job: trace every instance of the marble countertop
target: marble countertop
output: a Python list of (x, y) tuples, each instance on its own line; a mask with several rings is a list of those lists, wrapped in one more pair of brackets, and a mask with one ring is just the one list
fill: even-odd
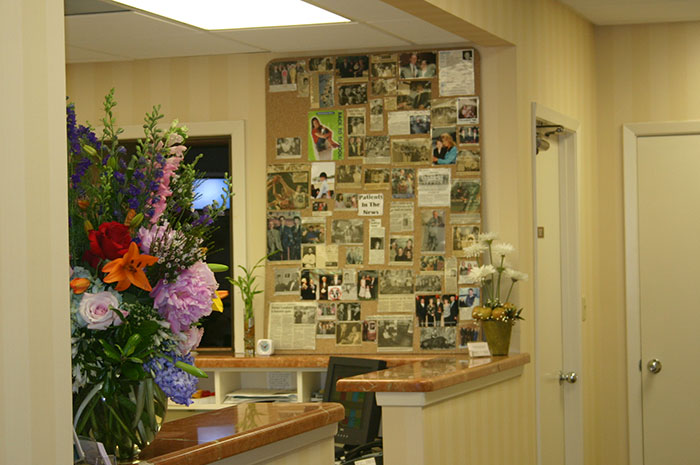
[(337, 380), (337, 391), (368, 392), (430, 392), (497, 373), (524, 365), (531, 361), (528, 353), (505, 356), (481, 358), (471, 358), (467, 356), (455, 355), (439, 357), (396, 366), (388, 369)]
[[(196, 357), (196, 366), (202, 369), (215, 368), (327, 368), (330, 355), (280, 355), (249, 357), (231, 355), (230, 351), (226, 352), (200, 351)], [(336, 354), (342, 356), (386, 360), (388, 368), (439, 357), (435, 354), (425, 355), (415, 355), (411, 354), (397, 355), (371, 354), (347, 355)]]
[(249, 403), (199, 414), (165, 423), (153, 443), (142, 452), (137, 463), (143, 465), (203, 465), (300, 434), (329, 424), (338, 422), (344, 418), (344, 408), (338, 403)]

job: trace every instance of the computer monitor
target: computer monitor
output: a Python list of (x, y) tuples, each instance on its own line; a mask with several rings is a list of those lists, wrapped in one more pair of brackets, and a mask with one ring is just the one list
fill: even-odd
[(338, 431), (335, 437), (336, 443), (348, 445), (361, 445), (366, 444), (377, 438), (381, 416), (381, 409), (377, 406), (374, 392), (341, 392), (336, 390), (336, 382), (340, 379), (380, 370), (386, 369), (386, 362), (382, 360), (338, 357), (330, 357), (323, 399), (324, 402), (336, 402), (342, 404), (345, 409), (345, 416), (338, 426)]

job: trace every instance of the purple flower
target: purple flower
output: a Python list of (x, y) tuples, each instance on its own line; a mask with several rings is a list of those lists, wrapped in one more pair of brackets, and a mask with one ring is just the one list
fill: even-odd
[(218, 285), (212, 272), (204, 262), (197, 262), (189, 268), (181, 272), (174, 282), (169, 283), (164, 280), (159, 281), (150, 294), (154, 301), (154, 306), (163, 317), (169, 322), (174, 333), (178, 333), (190, 327), (191, 324), (210, 314), (212, 310), (212, 300)]
[(82, 157), (75, 165), (75, 172), (71, 176), (71, 180), (74, 187), (78, 185), (81, 181), (83, 176), (84, 176), (91, 164), (90, 159), (86, 157)]
[(125, 178), (124, 174), (118, 171), (116, 171), (115, 170), (114, 175), (115, 181), (116, 179), (119, 184), (123, 184), (125, 182)]
[(174, 365), (175, 362), (180, 361), (194, 366), (194, 358), (192, 355), (180, 356), (173, 353), (166, 354), (173, 359), (173, 363), (163, 357), (154, 358), (144, 364), (144, 368), (147, 372), (151, 372), (157, 385), (161, 388), (166, 395), (175, 402), (182, 405), (190, 405), (192, 402), (191, 398), (197, 389), (197, 385), (198, 381), (196, 377), (187, 373)]

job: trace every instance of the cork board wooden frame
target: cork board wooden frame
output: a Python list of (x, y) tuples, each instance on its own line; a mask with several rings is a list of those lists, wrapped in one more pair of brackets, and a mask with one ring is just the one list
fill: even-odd
[[(481, 141), (480, 58), (476, 48), (411, 50), (286, 58), (269, 62), (266, 72), (267, 239), (269, 258), (265, 273), (265, 336), (275, 340), (275, 352), (294, 354), (458, 353), (466, 351), (466, 342), (481, 339), (480, 328), (471, 318), (471, 305), (479, 304), (480, 290), (462, 280), (474, 262), (460, 256), (462, 248), (470, 244), (481, 230)], [(311, 279), (316, 285), (313, 300), (308, 285)]]

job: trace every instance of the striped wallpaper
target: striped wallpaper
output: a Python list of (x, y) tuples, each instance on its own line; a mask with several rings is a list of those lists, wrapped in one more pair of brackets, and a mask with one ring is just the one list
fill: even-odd
[(0, 117), (2, 166), (0, 179), (0, 465), (33, 465), (72, 463), (69, 297), (68, 290), (66, 134), (64, 88), (63, 3), (38, 0), (28, 0), (21, 2), (3, 2), (0, 18), (0, 99), (5, 107)]

